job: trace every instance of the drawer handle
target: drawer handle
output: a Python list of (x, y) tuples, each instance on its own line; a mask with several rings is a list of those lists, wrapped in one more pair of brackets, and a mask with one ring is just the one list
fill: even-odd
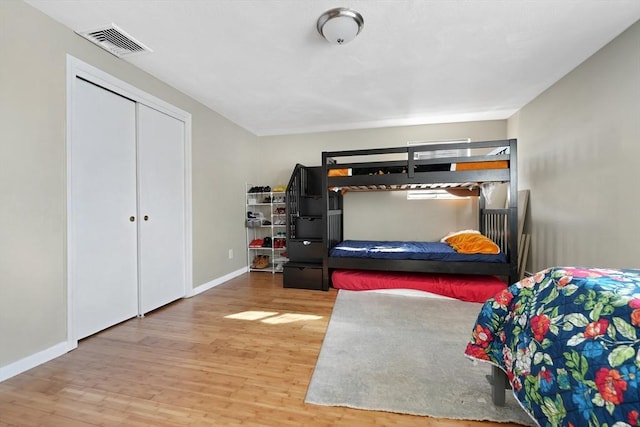
[(311, 242), (306, 240), (302, 242), (303, 244), (303, 245), (307, 246), (311, 244)]

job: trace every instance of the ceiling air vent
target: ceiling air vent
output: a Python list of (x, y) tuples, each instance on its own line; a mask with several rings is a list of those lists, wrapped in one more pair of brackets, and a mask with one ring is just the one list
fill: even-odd
[(153, 52), (152, 50), (140, 42), (136, 40), (120, 28), (113, 24), (86, 31), (77, 31), (76, 33), (94, 43), (118, 57), (125, 57)]

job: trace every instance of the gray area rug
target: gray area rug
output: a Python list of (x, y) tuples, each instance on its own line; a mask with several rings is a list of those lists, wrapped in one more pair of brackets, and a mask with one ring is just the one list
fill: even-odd
[(507, 391), (507, 401), (505, 407), (495, 407), (491, 401), (491, 389), (486, 377), (491, 371), (490, 365), (483, 363), (475, 364), (463, 354), (481, 304), (433, 298), (340, 290), (333, 311), (313, 375), (307, 393), (305, 403), (329, 406), (338, 406), (436, 417), (441, 418), (511, 422), (532, 426), (536, 425), (515, 400), (511, 392)]

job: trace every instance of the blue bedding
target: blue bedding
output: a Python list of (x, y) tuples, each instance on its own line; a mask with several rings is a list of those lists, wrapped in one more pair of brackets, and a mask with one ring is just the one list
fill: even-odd
[(515, 396), (541, 427), (569, 426), (610, 427), (640, 426), (640, 270), (593, 269), (569, 267), (554, 267), (519, 281), (484, 303), (464, 354), (471, 358), (488, 362), (499, 367), (506, 372)]
[(507, 258), (504, 253), (496, 254), (462, 254), (457, 252), (446, 243), (438, 242), (393, 241), (345, 240), (330, 250), (330, 257), (388, 259), (407, 260), (455, 261), (474, 262), (488, 262), (503, 263), (507, 262)]

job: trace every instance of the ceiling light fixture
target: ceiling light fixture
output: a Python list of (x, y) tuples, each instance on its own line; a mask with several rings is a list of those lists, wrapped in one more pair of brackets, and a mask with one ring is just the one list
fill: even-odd
[(364, 20), (361, 14), (352, 9), (346, 8), (335, 8), (325, 12), (318, 18), (317, 25), (317, 30), (325, 39), (331, 43), (340, 45), (345, 44), (354, 39), (361, 31), (364, 25)]

